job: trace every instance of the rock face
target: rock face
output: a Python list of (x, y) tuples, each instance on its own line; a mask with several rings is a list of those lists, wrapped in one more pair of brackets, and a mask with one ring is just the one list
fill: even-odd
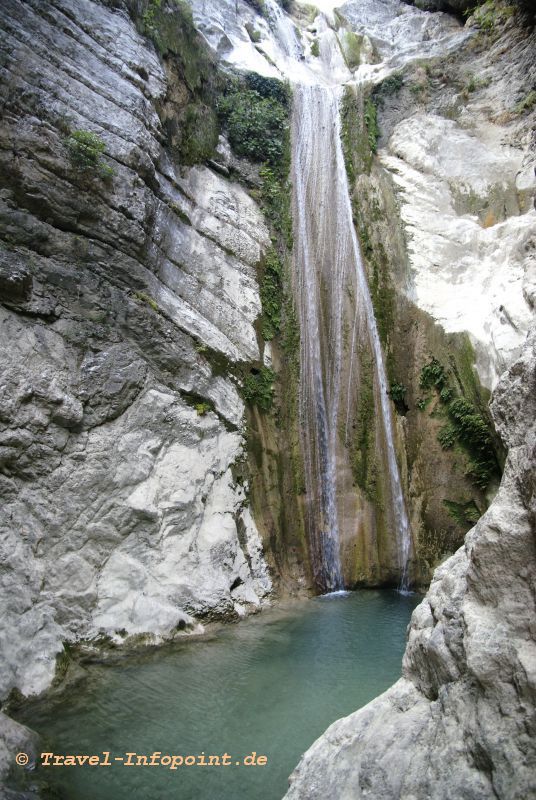
[[(2, 570), (0, 578), (1, 650), (0, 697), (15, 688), (28, 695), (49, 686), (63, 642), (105, 636), (118, 641), (135, 634), (164, 638), (192, 628), (202, 618), (241, 615), (258, 606), (271, 588), (260, 538), (246, 502), (247, 486), (239, 479), (244, 453), (244, 405), (227, 370), (260, 361), (254, 323), (261, 310), (255, 267), (270, 240), (260, 209), (241, 187), (205, 167), (181, 168), (165, 145), (165, 134), (158, 112), (169, 99), (186, 104), (189, 89), (166, 72), (150, 41), (139, 35), (123, 4), (6, 0), (0, 8), (3, 118), (0, 128), (1, 189), (0, 194), (0, 348), (2, 352), (0, 410)], [(67, 138), (76, 129), (99, 135), (106, 152), (91, 174), (77, 172)]]
[[(467, 331), (475, 348), (480, 379), (490, 390), (518, 353), (532, 320), (536, 279), (535, 239), (536, 213), (532, 204), (535, 190), (533, 140), (534, 106), (522, 107), (531, 89), (528, 80), (536, 42), (535, 34), (523, 30), (517, 23), (489, 42), (480, 31), (465, 47), (442, 62), (419, 68), (407, 75), (400, 93), (386, 101), (381, 121), (383, 135), (380, 159), (396, 187), (406, 237), (411, 275), (411, 299), (450, 332)], [(413, 105), (411, 116), (406, 110)]]
[(536, 333), (531, 334), (520, 357), (498, 384), (492, 405), (494, 420), (509, 453), (500, 490), (487, 512), (468, 535), (464, 546), (437, 570), (427, 596), (413, 614), (401, 680), (365, 708), (333, 724), (307, 752), (291, 778), (288, 800), (335, 797), (339, 800), (413, 798), (417, 800), (448, 798), (519, 800), (536, 796), (536, 754), (534, 746), (534, 711), (536, 700), (535, 582), (536, 578), (536, 511), (534, 469), (536, 458)]

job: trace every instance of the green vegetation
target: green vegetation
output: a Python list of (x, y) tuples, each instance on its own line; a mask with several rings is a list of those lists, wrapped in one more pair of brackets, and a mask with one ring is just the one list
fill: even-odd
[(347, 65), (350, 70), (357, 68), (360, 64), (361, 48), (363, 39), (351, 30), (345, 30), (342, 35), (342, 41), (343, 53)]
[(203, 103), (191, 103), (186, 109), (181, 119), (181, 140), (177, 150), (182, 164), (191, 165), (205, 161), (213, 157), (218, 142), (219, 134), (219, 126), (217, 116), (213, 109)]
[(140, 25), (142, 32), (152, 40), (161, 56), (173, 56), (180, 66), (180, 72), (191, 92), (199, 90), (206, 81), (208, 81), (214, 70), (214, 64), (207, 47), (203, 46), (203, 42), (197, 32), (193, 21), (192, 12), (187, 0), (142, 0), (141, 5), (146, 7), (141, 16)]
[(441, 390), (445, 385), (447, 380), (447, 376), (444, 368), (434, 356), (429, 363), (422, 368), (420, 378), (420, 387), (423, 389), (435, 388)]
[(195, 410), (199, 416), (203, 416), (207, 413), (213, 410), (213, 405), (209, 402), (204, 401), (195, 404)]
[(397, 72), (384, 79), (374, 92), (376, 98), (384, 98), (389, 95), (395, 94), (400, 90), (404, 82), (402, 72)]
[(145, 293), (141, 291), (134, 292), (134, 297), (138, 300), (145, 303), (151, 307), (153, 311), (158, 312), (160, 311), (159, 307), (156, 301), (151, 297)]
[(187, 165), (203, 162), (213, 157), (219, 136), (219, 120), (214, 109), (216, 97), (220, 90), (221, 78), (218, 73), (214, 59), (202, 37), (197, 33), (188, 0), (136, 0), (137, 25), (140, 32), (152, 40), (160, 56), (166, 63), (166, 69), (173, 77), (168, 76), (169, 82), (178, 84), (182, 87), (176, 98), (172, 92), (159, 106), (160, 117), (168, 139), (168, 147), (176, 153), (180, 163)]
[(519, 101), (515, 107), (515, 113), (519, 115), (532, 110), (536, 105), (536, 90), (532, 90), (520, 101)]
[(372, 153), (376, 153), (377, 149), (377, 144), (380, 134), (377, 117), (377, 108), (373, 100), (368, 96), (365, 102), (364, 118), (367, 132), (369, 146)]
[(466, 81), (464, 87), (464, 94), (472, 93), (478, 90), (489, 86), (491, 82), (491, 78), (481, 78), (472, 74), (468, 74), (466, 77)]
[(405, 398), (407, 390), (406, 386), (398, 382), (393, 381), (390, 386), (389, 394), (393, 402), (398, 413), (405, 414), (408, 410)]
[(488, 423), (473, 405), (464, 398), (457, 398), (451, 402), (448, 408), (448, 412), (452, 425), (456, 429), (458, 441), (467, 450), (471, 464), (470, 468), (467, 474), (479, 488), (485, 489), (493, 478), (500, 474), (500, 470), (495, 453)]
[(374, 501), (376, 496), (377, 477), (374, 465), (375, 460), (374, 455), (375, 432), (374, 423), (374, 402), (373, 365), (370, 353), (365, 348), (360, 348), (361, 373), (356, 420), (356, 436), (352, 463), (354, 476), (357, 484), (362, 489), (369, 500)]
[(260, 176), (262, 180), (260, 199), (266, 215), (273, 225), (274, 229), (281, 234), (287, 247), (292, 248), (293, 239), (292, 230), (291, 197), (291, 191), (284, 167), (277, 170), (265, 164), (260, 170)]
[(97, 134), (86, 130), (76, 130), (71, 132), (66, 142), (73, 168), (88, 177), (99, 177), (103, 179), (108, 179), (112, 177), (114, 173), (113, 169), (103, 161), (102, 156), (105, 150), (105, 144)]
[(235, 82), (229, 89), (227, 94), (218, 102), (218, 113), (227, 130), (230, 143), (237, 155), (246, 157), (258, 162), (266, 162), (272, 166), (278, 165), (283, 157), (285, 137), (288, 126), (288, 112), (286, 106), (272, 94), (264, 97), (259, 90), (246, 88)]
[(317, 57), (319, 57), (320, 53), (319, 45), (319, 41), (316, 37), (312, 42), (310, 51), (312, 56)]
[(449, 513), (456, 522), (463, 527), (469, 527), (476, 523), (481, 516), (481, 512), (475, 502), (472, 500), (460, 503), (445, 499), (443, 502)]
[[(476, 405), (465, 397), (458, 397), (449, 382), (449, 374), (441, 363), (433, 356), (429, 363), (423, 366), (420, 376), (420, 388), (429, 390), (433, 389), (438, 393), (440, 402), (445, 406), (449, 422), (440, 429), (437, 437), (442, 449), (450, 449), (457, 443), (463, 448), (469, 459), (469, 468), (466, 474), (480, 489), (485, 490), (493, 478), (498, 477), (500, 473), (500, 467), (492, 434), (490, 421), (486, 419)], [(419, 409), (423, 411), (430, 399), (425, 402), (424, 398), (417, 403)]]
[(445, 386), (440, 390), (440, 399), (443, 404), (448, 404), (454, 395), (454, 391), (451, 387)]
[(249, 5), (258, 13), (262, 15), (266, 15), (266, 6), (264, 0), (244, 0)]
[(452, 448), (456, 442), (457, 438), (457, 429), (451, 424), (442, 427), (439, 432), (437, 438), (441, 446), (444, 450)]
[(259, 30), (255, 29), (253, 25), (249, 21), (245, 25), (246, 30), (252, 42), (256, 43), (260, 42), (261, 38), (261, 34)]
[(249, 403), (253, 405), (257, 405), (259, 409), (265, 412), (271, 409), (273, 401), (273, 384), (275, 380), (275, 373), (270, 369), (263, 366), (258, 369), (252, 368), (249, 374), (245, 377), (242, 390), (243, 398)]
[(272, 247), (266, 255), (262, 270), (262, 277), (260, 285), (260, 297), (262, 306), (261, 331), (263, 338), (267, 341), (271, 340), (280, 332), (281, 326), (282, 294), (282, 265), (277, 253)]
[(486, 33), (492, 33), (514, 15), (517, 10), (515, 5), (507, 5), (497, 0), (486, 0), (488, 1), (465, 12), (467, 16), (471, 15), (476, 26), (482, 31)]

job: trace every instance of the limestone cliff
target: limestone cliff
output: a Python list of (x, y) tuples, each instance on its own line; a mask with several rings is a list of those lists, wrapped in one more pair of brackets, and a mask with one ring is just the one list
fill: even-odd
[[(194, 64), (159, 57), (151, 40), (140, 34), (126, 4), (9, 1), (1, 4), (2, 93), (0, 231), (1, 362), (0, 433), (2, 560), (0, 599), (2, 618), (0, 696), (15, 688), (27, 695), (49, 686), (63, 642), (148, 636), (155, 640), (191, 630), (200, 618), (243, 615), (272, 590), (259, 534), (249, 508), (244, 473), (245, 418), (239, 378), (225, 370), (262, 362), (254, 323), (261, 312), (256, 266), (271, 241), (261, 210), (240, 185), (205, 166), (183, 167), (184, 151), (167, 119), (200, 102), (198, 84), (210, 80), (213, 68), (200, 39), (192, 42)], [(171, 17), (179, 37), (184, 19)]]

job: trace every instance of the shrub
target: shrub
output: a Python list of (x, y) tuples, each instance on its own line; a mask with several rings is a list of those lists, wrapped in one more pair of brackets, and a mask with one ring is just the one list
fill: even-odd
[(428, 389), (434, 387), (440, 390), (444, 387), (447, 379), (447, 376), (444, 368), (434, 356), (429, 363), (422, 368), (420, 378), (420, 387), (423, 389)]
[(449, 424), (450, 425), (443, 426), (438, 433), (437, 438), (441, 446), (444, 450), (452, 448), (457, 438), (457, 431), (454, 426)]
[(237, 154), (259, 162), (267, 162), (272, 165), (278, 164), (283, 157), (284, 139), (287, 123), (287, 110), (280, 102), (272, 97), (262, 97), (256, 90), (234, 90), (218, 102), (218, 111), (227, 128), (230, 143)]
[(312, 56), (317, 57), (320, 55), (319, 42), (317, 38), (315, 38), (311, 45), (311, 47), (310, 51)]
[(249, 5), (258, 13), (262, 15), (266, 15), (266, 8), (264, 0), (244, 0)]
[(442, 403), (447, 404), (450, 402), (454, 394), (454, 390), (448, 386), (444, 386), (440, 391), (440, 399)]
[(532, 110), (536, 104), (536, 90), (532, 90), (519, 102), (517, 104), (515, 108), (515, 112), (519, 115), (523, 114), (524, 112)]
[(105, 150), (105, 144), (97, 134), (86, 130), (74, 130), (69, 136), (67, 140), (67, 145), (69, 152), (72, 165), (77, 170), (87, 175), (96, 176), (103, 178), (109, 178), (114, 174), (113, 169), (102, 160), (102, 156)]
[(408, 408), (405, 399), (406, 392), (407, 390), (405, 386), (397, 382), (392, 382), (390, 386), (389, 394), (393, 402), (398, 413), (403, 414), (407, 414)]
[(211, 108), (202, 103), (192, 103), (187, 107), (181, 120), (181, 141), (178, 149), (181, 162), (186, 165), (191, 165), (205, 161), (213, 157), (217, 146), (219, 135), (219, 126), (216, 114)]
[(288, 108), (290, 91), (288, 84), (276, 78), (267, 77), (254, 72), (247, 72), (245, 78), (246, 84), (248, 88), (258, 93), (261, 97), (274, 99)]

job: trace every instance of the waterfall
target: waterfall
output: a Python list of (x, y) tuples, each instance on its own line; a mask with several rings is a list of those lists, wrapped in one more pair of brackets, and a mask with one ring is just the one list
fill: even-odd
[[(323, 592), (344, 588), (339, 536), (342, 515), (338, 499), (340, 492), (338, 481), (339, 463), (349, 455), (341, 441), (341, 404), (345, 393), (349, 409), (352, 381), (359, 380), (354, 358), (356, 341), (367, 343), (373, 358), (376, 389), (376, 409), (381, 421), (398, 555), (401, 589), (407, 589), (411, 534), (396, 457), (390, 401), (381, 345), (363, 261), (353, 221), (350, 192), (341, 142), (340, 87), (331, 85), (329, 71), (323, 77), (309, 71), (307, 80), (296, 82), (296, 77), (304, 74), (302, 69), (293, 74), (288, 75), (293, 81), (292, 167), (294, 233), (294, 286), (301, 331), (300, 376), (300, 424), (305, 475), (307, 521), (313, 571), (317, 585)], [(298, 56), (302, 48), (295, 49), (296, 33), (290, 21), (273, 0), (267, 2), (277, 21), (277, 33), (287, 57)], [(344, 332), (344, 312), (349, 292), (353, 295), (355, 314), (350, 363), (345, 363)], [(348, 388), (342, 385), (342, 373), (348, 373)]]

